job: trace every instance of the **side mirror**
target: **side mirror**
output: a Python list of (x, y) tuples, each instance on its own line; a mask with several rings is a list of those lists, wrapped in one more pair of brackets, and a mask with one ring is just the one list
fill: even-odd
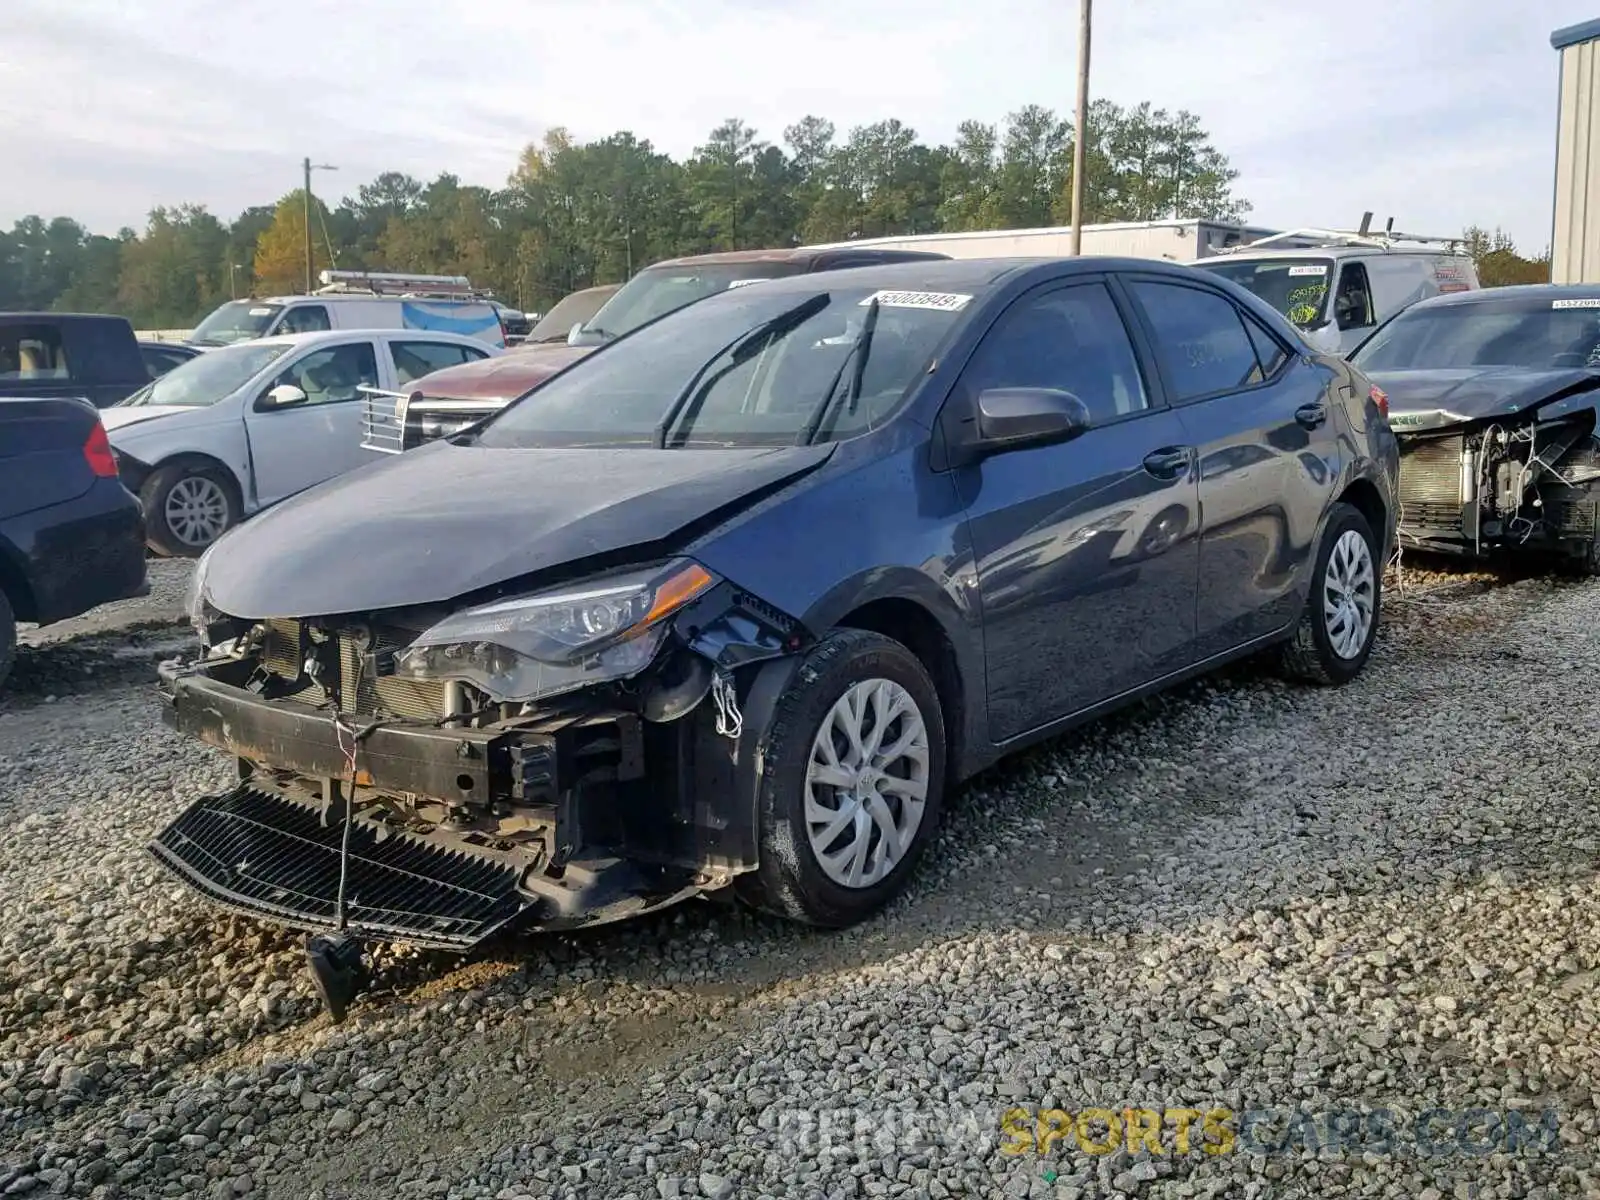
[(573, 324), (570, 328), (566, 340), (569, 345), (580, 345), (583, 331), (583, 322), (580, 321)]
[(298, 386), (287, 384), (280, 384), (270, 389), (263, 397), (261, 407), (268, 410), (289, 407), (305, 403), (308, 399), (307, 394)]
[(1074, 394), (1059, 389), (1021, 387), (988, 389), (977, 396), (977, 431), (979, 452), (989, 452), (1066, 441), (1090, 429), (1091, 416), (1086, 405)]

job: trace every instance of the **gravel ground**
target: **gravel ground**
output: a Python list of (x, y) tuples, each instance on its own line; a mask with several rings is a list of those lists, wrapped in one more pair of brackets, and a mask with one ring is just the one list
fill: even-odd
[[(91, 634), (84, 695), (50, 700), (35, 672), (0, 707), (0, 811), (7, 819), (0, 887), (10, 902), (0, 933), (0, 1195), (423, 1197), (1291, 1196), (1522, 1197), (1596, 1195), (1600, 930), (1594, 920), (1593, 730), (1600, 719), (1600, 585), (1408, 571), (1364, 678), (1342, 691), (1287, 686), (1247, 664), (1006, 763), (962, 791), (942, 837), (907, 895), (880, 918), (845, 934), (810, 933), (712, 902), (583, 936), (531, 938), (470, 961), (389, 949), (379, 961), (380, 987), (337, 1029), (318, 1010), (291, 936), (209, 911), (156, 871), (141, 847), (195, 791), (226, 782), (221, 758), (164, 730), (147, 687), (101, 664), (116, 647)], [(1098, 1155), (1069, 1138), (1042, 1154), (1003, 1154), (1001, 1114), (1010, 1109), (1166, 1109), (1160, 1155), (1135, 1136)], [(1475, 1125), (1482, 1153), (1427, 1154), (1406, 1132), (1426, 1109), (1512, 1111), (1551, 1142), (1510, 1148)], [(1265, 1151), (1294, 1112), (1392, 1119), (1394, 1144)], [(1231, 1153), (1178, 1152), (1171, 1123), (1180, 1109), (1227, 1109), (1240, 1136)], [(1268, 1122), (1244, 1138), (1245, 1110), (1267, 1110)]]

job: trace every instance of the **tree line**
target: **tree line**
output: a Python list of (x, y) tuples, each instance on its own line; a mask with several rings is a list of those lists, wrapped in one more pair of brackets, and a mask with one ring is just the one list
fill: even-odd
[[(678, 255), (902, 234), (1060, 225), (1069, 220), (1074, 133), (1072, 123), (1045, 107), (1032, 104), (996, 124), (963, 121), (949, 145), (930, 145), (896, 118), (840, 130), (830, 120), (808, 115), (770, 142), (740, 118), (724, 120), (688, 158), (677, 161), (628, 131), (582, 144), (560, 127), (525, 148), (501, 189), (467, 185), (448, 172), (427, 183), (399, 172), (386, 172), (332, 206), (314, 194), (311, 207), (314, 271), (330, 266), (465, 275), (512, 305), (540, 312), (574, 289), (623, 279), (653, 261)], [(197, 204), (153, 210), (142, 233), (125, 227), (115, 237), (92, 233), (70, 217), (25, 217), (0, 236), (0, 309), (103, 311), (125, 314), (139, 328), (187, 327), (227, 298), (299, 292), (304, 286), (305, 197), (297, 190), (224, 221)], [(1193, 113), (1099, 100), (1090, 109), (1083, 218), (1089, 222), (1153, 220), (1181, 216), (1240, 221), (1252, 208), (1233, 188), (1238, 174)], [(1514, 274), (1526, 264), (1503, 234), (1479, 231), (1483, 253)]]

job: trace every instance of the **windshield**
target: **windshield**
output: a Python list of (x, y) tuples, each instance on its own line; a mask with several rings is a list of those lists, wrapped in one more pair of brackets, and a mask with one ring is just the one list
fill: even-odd
[(959, 323), (972, 296), (916, 292), (878, 292), (858, 287), (827, 292), (743, 290), (706, 308), (667, 318), (585, 359), (526, 394), (481, 428), (475, 439), (484, 446), (767, 446), (838, 440), (881, 426), (899, 407)]
[(570, 294), (562, 299), (531, 328), (526, 340), (530, 342), (558, 342), (565, 341), (573, 325), (590, 320), (616, 289), (594, 293), (587, 290)]
[(1600, 287), (1592, 299), (1490, 300), (1408, 309), (1380, 330), (1350, 358), (1364, 370), (1456, 369), (1499, 366), (1551, 369), (1600, 365)]
[(287, 352), (290, 347), (279, 344), (246, 344), (202, 353), (186, 361), (121, 402), (121, 406), (209, 406), (233, 393), (269, 364)]
[(262, 336), (282, 309), (282, 305), (260, 303), (253, 301), (232, 301), (222, 305), (211, 313), (192, 333), (189, 340), (197, 344), (212, 345), (225, 345)]
[(1244, 287), (1272, 306), (1297, 326), (1314, 328), (1321, 324), (1325, 301), (1333, 271), (1331, 258), (1276, 258), (1264, 260), (1223, 260), (1194, 264)]
[(716, 293), (794, 272), (785, 263), (756, 262), (652, 267), (640, 272), (618, 290), (585, 325), (578, 344), (595, 344), (622, 336), (665, 314)]

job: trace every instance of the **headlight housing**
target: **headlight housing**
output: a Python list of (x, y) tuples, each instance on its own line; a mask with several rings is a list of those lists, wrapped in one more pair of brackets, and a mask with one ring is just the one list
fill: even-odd
[(532, 701), (638, 673), (652, 661), (666, 633), (665, 619), (718, 582), (715, 576), (696, 562), (680, 559), (658, 567), (500, 601), (454, 613), (427, 630), (395, 658), (395, 675), (416, 680), (465, 680), (500, 702)]
[(210, 619), (214, 614), (206, 599), (205, 581), (210, 559), (215, 549), (216, 542), (199, 556), (192, 573), (185, 603), (185, 608), (189, 621), (204, 644)]

